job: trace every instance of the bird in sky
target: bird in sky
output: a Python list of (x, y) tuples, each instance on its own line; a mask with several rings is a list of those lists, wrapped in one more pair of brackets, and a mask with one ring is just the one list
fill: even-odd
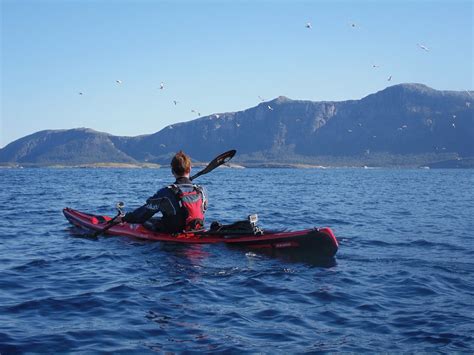
[(391, 81), (392, 77), (392, 75), (390, 75), (387, 80), (387, 81)]
[(471, 104), (470, 102), (466, 102), (465, 104), (467, 105), (465, 106), (469, 108)]
[(273, 111), (273, 108), (269, 105), (267, 105), (268, 109), (272, 111)]
[(174, 100), (173, 101), (174, 105), (176, 106), (178, 103), (178, 101)]
[(307, 25), (305, 26), (306, 28), (311, 29), (312, 27), (311, 23), (309, 22), (305, 24)]
[(79, 92), (78, 94), (82, 96), (83, 94), (83, 92)]
[(163, 90), (164, 88), (164, 84), (162, 81), (160, 84), (160, 90)]
[(380, 66), (376, 64), (373, 64), (372, 67), (375, 68), (379, 68)]
[(118, 84), (122, 84), (122, 81), (120, 80), (116, 80), (117, 85)]
[(418, 42), (418, 46), (422, 49), (426, 51), (430, 51), (430, 49), (424, 45), (423, 44), (419, 44)]

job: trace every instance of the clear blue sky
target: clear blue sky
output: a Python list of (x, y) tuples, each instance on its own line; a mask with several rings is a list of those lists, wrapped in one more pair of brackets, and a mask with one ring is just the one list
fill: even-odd
[[(247, 109), (259, 103), (259, 95), (269, 100), (283, 94), (293, 99), (324, 100), (357, 99), (393, 84), (418, 81), (436, 89), (473, 90), (473, 1), (265, 1), (261, 0), (235, 1), (55, 0), (1, 0), (1, 34), (1, 99), (0, 148), (16, 139), (40, 130), (85, 127), (118, 135), (135, 135), (153, 133), (170, 124), (198, 118), (193, 109), (202, 115)], [(418, 43), (429, 47), (429, 52), (417, 47)], [(312, 29), (304, 27), (311, 22)], [(159, 89), (161, 81), (166, 87)]]

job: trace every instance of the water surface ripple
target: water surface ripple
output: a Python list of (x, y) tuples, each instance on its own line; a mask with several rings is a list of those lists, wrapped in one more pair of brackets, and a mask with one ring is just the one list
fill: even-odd
[(258, 212), (262, 227), (269, 229), (298, 229), (316, 226), (330, 226), (339, 238), (340, 248), (335, 260), (327, 264), (311, 259), (298, 260), (259, 254), (222, 245), (204, 246), (184, 246), (139, 241), (121, 237), (102, 237), (97, 240), (81, 238), (62, 216), (61, 209), (66, 206), (97, 213), (112, 214), (115, 201), (124, 200), (130, 209), (138, 205), (159, 187), (169, 182), (169, 170), (85, 169), (0, 169), (0, 353), (29, 352), (131, 352), (201, 351), (206, 352), (317, 352), (322, 351), (381, 352), (473, 352), (474, 346), (473, 175), (473, 171), (356, 169), (296, 170), (220, 169), (199, 179), (209, 189), (211, 205), (207, 221), (229, 222)]

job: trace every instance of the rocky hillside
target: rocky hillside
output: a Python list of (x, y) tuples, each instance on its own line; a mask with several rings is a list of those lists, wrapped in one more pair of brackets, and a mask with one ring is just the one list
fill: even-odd
[(48, 130), (37, 132), (17, 140), (11, 143), (4, 148), (0, 150), (0, 162), (17, 163), (23, 164), (25, 163), (43, 165), (65, 164), (66, 165), (84, 164), (102, 162), (132, 163), (137, 162), (125, 153), (115, 147), (114, 143), (111, 135), (84, 128), (64, 130)]
[(422, 165), (438, 161), (474, 156), (474, 92), (439, 91), (420, 84), (402, 84), (393, 86), (359, 100), (336, 102), (318, 102), (294, 100), (282, 97), (239, 112), (218, 113), (188, 122), (171, 125), (154, 134), (136, 137), (119, 137), (84, 129), (64, 131), (42, 131), (16, 141), (0, 150), (0, 162), (36, 163), (41, 164), (55, 163), (72, 164), (88, 162), (168, 162), (171, 155), (179, 149), (185, 150), (196, 160), (207, 161), (222, 151), (234, 148), (240, 153), (236, 159), (244, 163), (264, 163), (273, 162), (348, 165), (372, 163), (378, 165), (404, 165), (404, 161)]

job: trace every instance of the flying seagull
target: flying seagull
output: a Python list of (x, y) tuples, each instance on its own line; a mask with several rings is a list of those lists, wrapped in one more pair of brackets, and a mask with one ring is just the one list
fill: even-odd
[(267, 105), (268, 109), (272, 111), (273, 111), (273, 108), (269, 105)]
[(261, 101), (263, 102), (266, 100), (261, 96), (260, 95), (258, 96)]
[(117, 85), (118, 84), (122, 84), (122, 81), (120, 80), (116, 80)]
[(174, 100), (173, 101), (174, 105), (176, 106), (178, 103), (178, 101)]
[(79, 92), (78, 94), (82, 96), (83, 94), (83, 92)]
[(419, 44), (418, 42), (418, 46), (422, 49), (426, 51), (430, 51), (430, 49), (424, 45), (423, 44)]
[(162, 81), (160, 84), (160, 90), (163, 90), (164, 88), (164, 84)]
[(307, 25), (305, 26), (306, 28), (311, 29), (312, 27), (311, 23), (309, 22), (305, 24)]
[(392, 77), (392, 75), (390, 75), (387, 80), (387, 81), (391, 81)]

